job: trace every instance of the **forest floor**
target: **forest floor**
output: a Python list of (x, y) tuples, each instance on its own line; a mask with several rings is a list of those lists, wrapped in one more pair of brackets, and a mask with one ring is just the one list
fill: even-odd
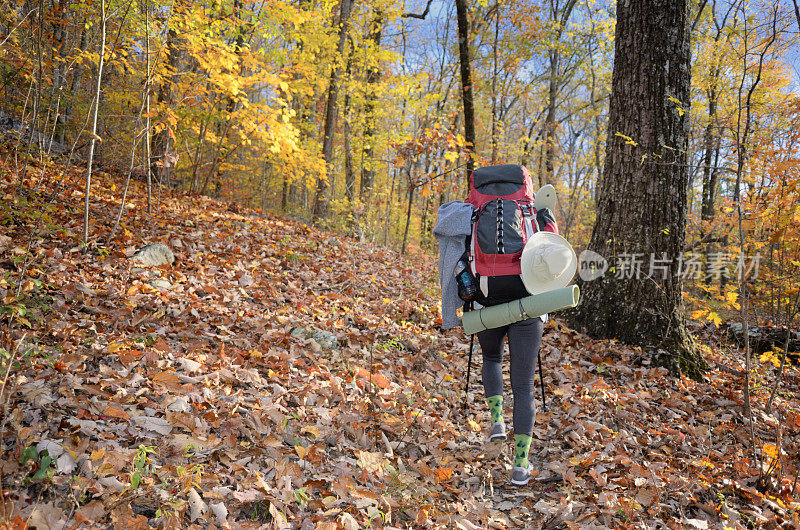
[[(797, 458), (800, 440), (799, 371), (788, 365), (772, 415), (763, 410), (777, 369), (757, 361), (753, 371), (752, 428), (743, 404), (743, 357), (711, 330), (694, 326), (712, 367), (705, 382), (667, 376), (665, 369), (650, 366), (640, 350), (611, 341), (595, 341), (554, 319), (547, 324), (542, 348), (549, 409), (537, 415), (532, 451), (536, 477), (520, 489), (509, 485), (512, 442), (483, 445), (488, 420), (479, 380), (480, 356), (475, 354), (467, 410), (463, 407), (468, 341), (460, 330), (440, 330), (436, 261), (433, 256), (404, 256), (289, 220), (197, 197), (163, 194), (152, 215), (147, 215), (142, 183), (132, 183), (123, 223), (113, 244), (105, 244), (120, 203), (123, 177), (99, 172), (92, 185), (92, 244), (82, 250), (83, 171), (33, 163), (21, 190), (7, 155), (1, 153), (0, 281), (3, 388), (0, 528), (285, 528), (661, 528), (792, 527), (798, 525)], [(172, 266), (140, 268), (128, 258), (145, 242), (168, 243), (178, 258)]]

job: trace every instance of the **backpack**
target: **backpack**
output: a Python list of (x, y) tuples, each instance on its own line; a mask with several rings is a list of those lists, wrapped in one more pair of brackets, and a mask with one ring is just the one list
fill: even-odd
[(480, 282), (482, 293), (487, 296), (490, 284), (489, 279), (499, 286), (513, 285), (512, 289), (522, 290), (518, 297), (527, 295), (520, 278), (522, 252), (527, 241), (540, 227), (557, 233), (555, 221), (549, 209), (545, 208), (538, 212), (534, 207), (535, 194), (530, 174), (524, 166), (510, 164), (484, 167), (474, 170), (469, 179), (469, 194), (466, 201), (474, 207), (471, 235), (468, 242), (468, 255), (471, 271)]

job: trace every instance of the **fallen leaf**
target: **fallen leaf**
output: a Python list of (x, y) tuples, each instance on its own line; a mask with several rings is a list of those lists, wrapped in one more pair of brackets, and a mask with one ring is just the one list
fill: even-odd
[(137, 425), (143, 429), (163, 435), (167, 435), (172, 431), (172, 426), (166, 419), (147, 416), (138, 415), (130, 417), (134, 422)]

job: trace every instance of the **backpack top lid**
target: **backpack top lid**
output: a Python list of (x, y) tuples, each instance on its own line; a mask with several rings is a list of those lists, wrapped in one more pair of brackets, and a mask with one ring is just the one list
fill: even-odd
[(488, 200), (495, 198), (502, 197), (514, 200), (524, 200), (533, 201), (535, 196), (533, 191), (533, 187), (529, 172), (524, 166), (513, 164), (489, 166), (475, 169), (469, 177), (470, 189), (467, 201), (478, 207)]

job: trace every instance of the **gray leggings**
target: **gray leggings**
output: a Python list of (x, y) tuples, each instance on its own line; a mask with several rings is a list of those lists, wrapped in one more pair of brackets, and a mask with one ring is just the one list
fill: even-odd
[(502, 356), (503, 352), (504, 338), (508, 336), (510, 359), (510, 376), (513, 395), (513, 422), (515, 434), (532, 435), (535, 416), (534, 396), (535, 392), (534, 377), (543, 329), (543, 321), (538, 317), (498, 328), (488, 329), (477, 334), (483, 355), (482, 377), (486, 397), (503, 394)]

